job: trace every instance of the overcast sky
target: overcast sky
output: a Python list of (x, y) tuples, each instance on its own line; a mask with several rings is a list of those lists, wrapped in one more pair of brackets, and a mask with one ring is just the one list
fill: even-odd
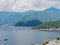
[(36, 10), (41, 11), (51, 7), (59, 8), (60, 10), (60, 0), (0, 0), (0, 11), (9, 11), (20, 12), (30, 10)]

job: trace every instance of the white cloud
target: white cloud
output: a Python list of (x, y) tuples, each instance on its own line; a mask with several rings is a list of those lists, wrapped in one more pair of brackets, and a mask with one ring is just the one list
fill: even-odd
[(60, 0), (0, 0), (0, 11), (21, 11), (34, 10), (40, 10), (40, 11), (50, 7), (53, 7), (60, 8)]
[(4, 11), (11, 10), (13, 5), (16, 3), (12, 0), (0, 0), (0, 11)]

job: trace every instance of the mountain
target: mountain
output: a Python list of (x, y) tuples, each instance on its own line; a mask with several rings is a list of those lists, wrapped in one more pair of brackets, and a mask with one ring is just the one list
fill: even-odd
[(60, 18), (60, 9), (57, 9), (52, 7), (50, 8), (49, 8), (43, 11), (36, 11), (30, 10), (26, 12), (23, 13), (24, 17), (21, 19), (24, 21), (33, 20), (31, 19), (36, 19), (40, 21), (45, 22), (51, 20), (59, 20)]
[(54, 8), (55, 7), (51, 7), (49, 8), (45, 10), (43, 10), (48, 12), (50, 11), (53, 12), (60, 12), (60, 9)]
[(41, 24), (42, 24), (42, 22), (38, 20), (34, 19), (36, 20), (33, 20), (25, 22), (19, 22), (14, 26), (37, 26)]
[(5, 24), (3, 25), (8, 24), (13, 24), (17, 18), (23, 17), (22, 16), (22, 14), (18, 12), (7, 12), (4, 11), (0, 12), (0, 25), (1, 25)]
[[(22, 22), (23, 25), (25, 23), (31, 21), (36, 19), (37, 20), (44, 23), (45, 22), (47, 21), (60, 20), (60, 9), (59, 9), (52, 7), (50, 8), (49, 8), (43, 11), (39, 11), (31, 10), (24, 12), (9, 12), (1, 11), (0, 14), (0, 25), (11, 24), (12, 25), (16, 25), (18, 23)], [(27, 23), (27, 24), (28, 24), (29, 23)]]

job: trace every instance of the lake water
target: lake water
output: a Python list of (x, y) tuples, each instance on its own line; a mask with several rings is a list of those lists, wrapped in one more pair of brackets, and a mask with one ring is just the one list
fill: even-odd
[[(60, 36), (60, 32), (54, 32), (56, 31), (50, 32), (46, 31), (34, 30), (30, 29), (32, 28), (0, 28), (0, 45), (26, 45), (37, 44), (41, 44), (39, 43), (44, 42), (50, 40), (55, 39)], [(5, 41), (4, 40), (4, 39), (9, 39)]]

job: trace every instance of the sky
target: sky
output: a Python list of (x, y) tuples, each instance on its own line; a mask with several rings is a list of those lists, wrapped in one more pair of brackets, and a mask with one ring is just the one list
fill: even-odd
[(0, 0), (0, 11), (7, 11), (20, 12), (31, 10), (35, 10), (40, 11), (44, 10), (48, 8), (53, 7), (60, 9), (60, 0)]

